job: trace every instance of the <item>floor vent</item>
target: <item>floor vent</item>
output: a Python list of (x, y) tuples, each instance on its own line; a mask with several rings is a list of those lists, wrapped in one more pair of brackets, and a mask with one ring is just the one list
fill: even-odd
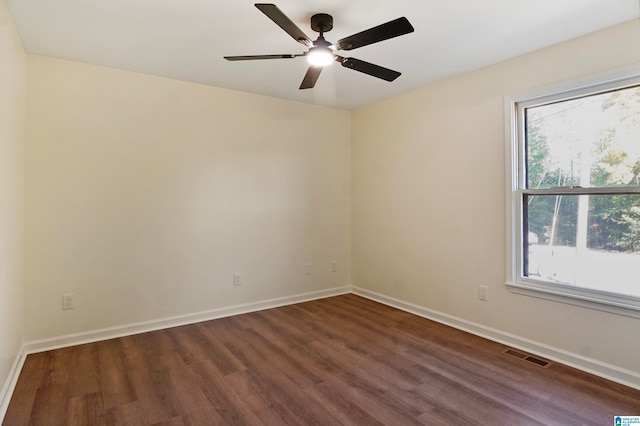
[(512, 349), (508, 349), (502, 352), (508, 355), (531, 363), (545, 368), (550, 366), (551, 362), (516, 350)]
[(528, 356), (525, 354), (524, 354), (512, 349), (508, 349), (504, 351), (504, 353), (520, 359), (524, 359)]

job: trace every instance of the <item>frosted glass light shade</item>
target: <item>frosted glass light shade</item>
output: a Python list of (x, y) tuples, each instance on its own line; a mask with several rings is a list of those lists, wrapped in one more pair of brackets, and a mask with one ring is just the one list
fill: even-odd
[(332, 50), (328, 48), (320, 47), (315, 47), (310, 50), (307, 56), (308, 64), (315, 66), (326, 66), (331, 64), (334, 60), (334, 56)]

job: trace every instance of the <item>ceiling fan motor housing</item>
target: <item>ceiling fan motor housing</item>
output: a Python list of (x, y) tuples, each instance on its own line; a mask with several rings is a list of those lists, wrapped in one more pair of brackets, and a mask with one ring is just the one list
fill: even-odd
[(328, 14), (320, 13), (318, 14), (314, 14), (311, 18), (311, 26), (312, 30), (320, 33), (327, 32), (331, 31), (333, 27), (333, 17)]

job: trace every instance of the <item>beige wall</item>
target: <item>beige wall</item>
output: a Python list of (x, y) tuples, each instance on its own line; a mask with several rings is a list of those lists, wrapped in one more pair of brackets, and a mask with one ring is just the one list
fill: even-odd
[(22, 285), (23, 189), (23, 156), (26, 80), (26, 56), (5, 1), (0, 0), (0, 393), (23, 343), (22, 326), (23, 309), (22, 298)]
[[(350, 269), (350, 112), (342, 111), (44, 57), (28, 57), (28, 106), (27, 110), (25, 276), (26, 340), (33, 340), (169, 317), (349, 285)], [(74, 292), (76, 309), (61, 311), (61, 296)], [(241, 272), (242, 286), (233, 287), (232, 273)], [(312, 262), (312, 275), (305, 275), (306, 262)], [(338, 261), (338, 272), (331, 272), (331, 261)]]
[[(504, 96), (640, 61), (640, 29), (638, 21), (623, 25), (474, 72), (399, 97), (357, 110), (353, 113), (352, 168), (353, 192), (352, 217), (352, 283), (356, 286), (495, 329), (634, 371), (640, 371), (639, 338), (640, 320), (510, 293), (505, 286), (506, 269), (505, 240), (505, 129)], [(489, 285), (490, 301), (478, 300), (478, 285)]]

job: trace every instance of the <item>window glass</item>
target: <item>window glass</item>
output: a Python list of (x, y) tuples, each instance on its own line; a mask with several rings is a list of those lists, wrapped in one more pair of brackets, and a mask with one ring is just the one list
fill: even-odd
[(640, 186), (640, 86), (526, 108), (525, 116), (527, 175), (526, 184), (528, 189), (570, 186), (595, 187), (608, 186)]
[[(532, 195), (524, 198), (527, 204), (525, 221), (526, 243), (524, 263), (524, 276), (549, 282), (636, 296), (640, 297), (640, 195), (564, 195)], [(584, 218), (580, 218), (580, 205), (583, 205)]]

